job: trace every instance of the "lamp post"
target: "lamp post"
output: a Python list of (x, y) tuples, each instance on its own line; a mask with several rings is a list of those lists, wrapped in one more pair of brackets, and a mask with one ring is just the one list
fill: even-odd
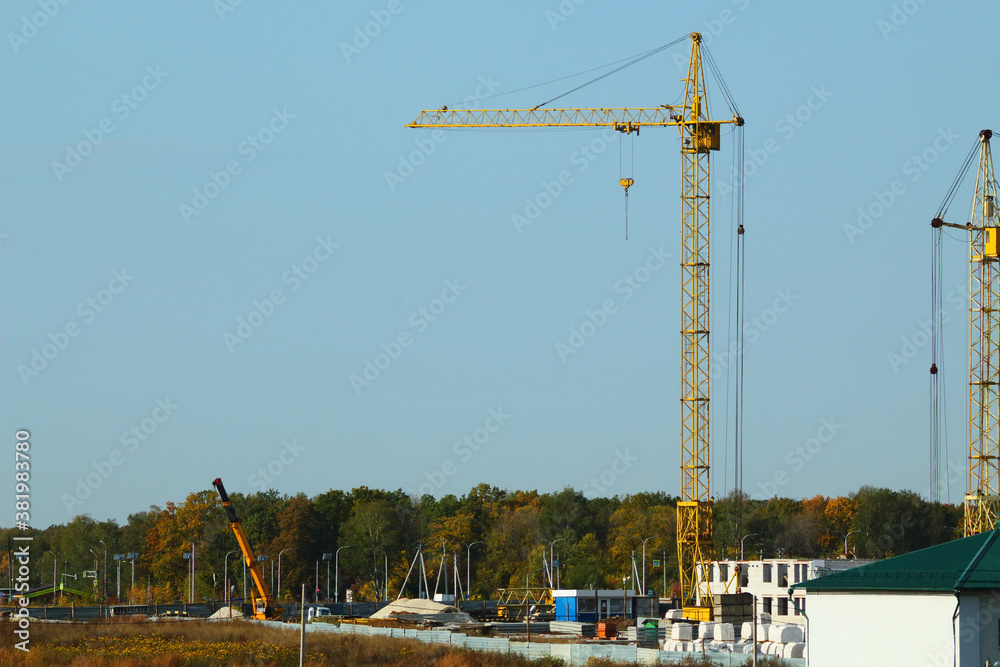
[(466, 597), (468, 600), (471, 590), (471, 547), (477, 544), (483, 544), (483, 541), (476, 541), (463, 545), (467, 547), (467, 570), (466, 593)]
[(278, 585), (277, 589), (277, 596), (280, 600), (281, 584), (281, 557), (284, 552), (294, 550), (294, 548), (287, 548), (279, 551), (278, 562), (278, 574), (277, 581)]
[(570, 538), (558, 538), (552, 541), (544, 540), (550, 543), (550, 570), (549, 574), (550, 584), (551, 587), (555, 588), (555, 583), (553, 574), (554, 566), (554, 544), (560, 541), (566, 541)]
[[(121, 562), (126, 559), (126, 554), (113, 554), (113, 560), (117, 562), (117, 572), (116, 595), (116, 600), (119, 605), (121, 603), (120, 588), (120, 576)], [(186, 557), (190, 555), (187, 553)]]
[(742, 537), (740, 541), (741, 542), (740, 555), (740, 560), (743, 561), (744, 559), (744, 542), (746, 538), (754, 536), (759, 536), (759, 534), (753, 533), (754, 534), (749, 534)]
[(49, 550), (50, 551), (46, 551), (46, 554), (52, 554), (54, 558), (53, 559), (53, 602), (55, 598), (55, 593), (56, 581), (57, 577), (56, 570), (59, 555), (53, 551)]
[(863, 532), (864, 531), (856, 530), (850, 531), (845, 534), (845, 533), (841, 531), (833, 530), (832, 532), (840, 534), (844, 537), (844, 541), (845, 549), (844, 548), (845, 559), (848, 554), (848, 540), (849, 536), (854, 534)]
[(647, 594), (646, 584), (645, 580), (646, 572), (645, 562), (646, 562), (645, 556), (646, 552), (646, 542), (651, 539), (655, 539), (662, 536), (655, 535), (646, 538), (642, 540), (642, 591), (643, 595)]
[(94, 580), (95, 598), (97, 595), (97, 591), (99, 587), (97, 578), (99, 570), (98, 563), (98, 558), (97, 554), (93, 550), (88, 548), (88, 549), (95, 557), (95, 567), (94, 572), (95, 582)]
[[(230, 609), (230, 618), (231, 616), (231, 604), (230, 589), (228, 583), (228, 559), (230, 555), (238, 552), (238, 549), (227, 553), (224, 560), (224, 576), (225, 598), (227, 605)], [(280, 565), (279, 567), (279, 582), (280, 580)]]
[(103, 581), (102, 588), (102, 593), (105, 604), (107, 601), (107, 589), (106, 585), (107, 569), (107, 554), (108, 552), (106, 543), (102, 540), (98, 540), (104, 547), (104, 564), (102, 580)]
[(129, 602), (132, 603), (131, 593), (135, 585), (134, 568), (135, 560), (141, 555), (137, 552), (129, 552), (126, 556), (131, 563), (131, 585), (129, 591)]
[(323, 552), (322, 555), (322, 561), (326, 562), (327, 568), (327, 594), (326, 596), (327, 600), (331, 599), (330, 592), (330, 562), (333, 557), (332, 553)]
[(339, 551), (343, 549), (350, 548), (356, 545), (345, 545), (338, 548), (335, 553), (335, 566), (334, 589), (334, 601), (339, 603)]

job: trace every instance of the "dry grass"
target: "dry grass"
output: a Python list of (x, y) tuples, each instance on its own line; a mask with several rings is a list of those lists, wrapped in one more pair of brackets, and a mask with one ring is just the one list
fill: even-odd
[[(26, 653), (13, 647), (17, 640), (12, 631), (0, 630), (0, 665), (95, 667), (228, 667), (256, 665), (298, 665), (298, 633), (293, 629), (268, 628), (239, 622), (189, 622), (156, 622), (64, 624), (36, 623), (31, 624), (30, 651)], [(421, 666), (446, 667), (524, 667), (560, 664), (550, 660), (533, 661), (511, 655), (477, 652), (451, 647), (426, 644), (417, 640), (349, 635), (329, 635), (308, 633), (306, 642), (307, 664), (316, 667), (354, 667), (358, 666), (399, 667)]]

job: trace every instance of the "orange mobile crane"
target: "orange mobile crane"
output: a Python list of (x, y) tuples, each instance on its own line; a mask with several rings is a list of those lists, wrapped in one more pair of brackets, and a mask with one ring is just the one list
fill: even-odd
[(251, 601), (253, 611), (252, 618), (256, 620), (278, 620), (285, 610), (281, 607), (276, 606), (259, 568), (252, 549), (220, 478), (216, 478), (213, 483), (219, 494), (242, 553), (247, 568), (251, 574), (253, 585), (250, 590)]

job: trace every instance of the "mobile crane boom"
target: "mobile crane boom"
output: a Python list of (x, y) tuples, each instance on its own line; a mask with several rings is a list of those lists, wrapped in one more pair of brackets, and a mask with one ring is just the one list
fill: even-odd
[(213, 483), (217, 490), (244, 558), (245, 565), (250, 572), (253, 583), (250, 593), (253, 612), (252, 618), (256, 620), (272, 620), (280, 618), (284, 610), (280, 607), (276, 606), (259, 568), (253, 551), (220, 478), (216, 478)]

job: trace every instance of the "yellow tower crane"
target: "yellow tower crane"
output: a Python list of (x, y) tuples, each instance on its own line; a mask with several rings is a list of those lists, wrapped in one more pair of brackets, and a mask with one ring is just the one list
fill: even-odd
[[(942, 219), (952, 196), (976, 152), (974, 147), (933, 223), (936, 249), (940, 248), (940, 235), (944, 227), (967, 231), (970, 235), (970, 274), (969, 371), (968, 435), (969, 445), (967, 490), (964, 500), (964, 535), (968, 536), (994, 529), (1000, 515), (1000, 409), (1000, 286), (998, 267), (998, 236), (1000, 225), (1000, 212), (997, 207), (998, 184), (994, 174), (990, 146), (991, 130), (980, 131), (978, 146), (979, 160), (976, 189), (969, 222), (962, 225), (946, 222)], [(933, 391), (938, 370), (935, 359), (931, 367)], [(936, 326), (941, 321), (940, 310), (935, 303), (934, 319)], [(935, 280), (940, 280), (938, 270)]]
[[(710, 315), (709, 311), (710, 239), (710, 152), (720, 149), (721, 124), (744, 125), (734, 107), (732, 120), (709, 119), (701, 34), (692, 32), (690, 57), (683, 104), (646, 108), (595, 108), (529, 109), (453, 110), (423, 110), (407, 128), (467, 128), (606, 127), (628, 134), (644, 127), (677, 126), (681, 136), (682, 170), (681, 207), (681, 337), (681, 498), (677, 508), (677, 540), (682, 598), (688, 617), (709, 620), (711, 606), (702, 606), (698, 572), (708, 572), (713, 555), (713, 506), (709, 481), (710, 447), (709, 391), (710, 379)], [(626, 192), (633, 180), (622, 179)]]

